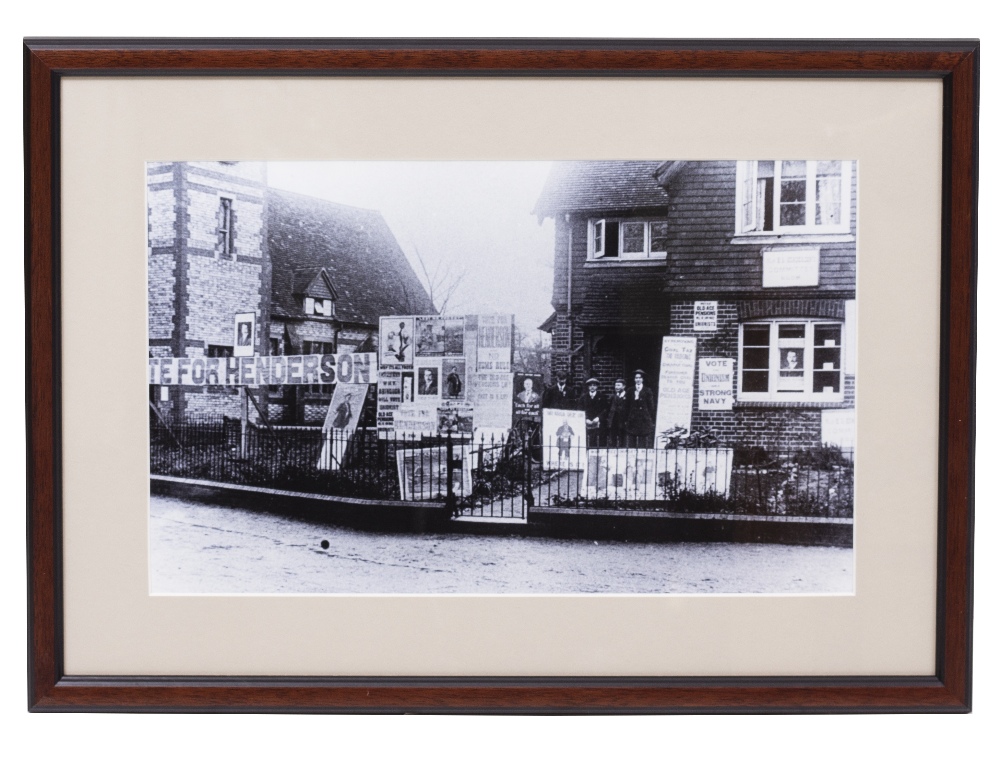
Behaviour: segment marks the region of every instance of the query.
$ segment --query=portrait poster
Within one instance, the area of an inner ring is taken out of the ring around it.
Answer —
[[[543,468],[548,470],[584,471],[587,465],[585,412],[581,411],[545,408],[542,412]]]
[[[441,377],[442,376],[441,395],[442,401],[463,401],[467,398],[468,384],[466,369],[467,364],[465,358],[459,357],[446,357],[442,359]]]
[[[414,401],[423,404],[432,404],[436,406],[441,401],[441,371],[442,363],[441,358],[416,357],[415,362],[415,388]]]
[[[474,407],[478,426],[508,430],[511,424],[513,376],[509,373],[474,373],[469,376],[470,380],[470,389],[469,400]]]
[[[255,355],[256,317],[256,312],[235,313],[234,322],[233,357],[249,357]]]
[[[515,373],[513,377],[514,390],[513,403],[513,415],[515,420],[528,420],[538,422],[541,418],[541,403],[543,383],[542,374],[532,373]]]
[[[663,443],[664,433],[684,437],[690,435],[691,425],[697,340],[692,337],[674,337],[664,336],[662,342],[658,388],[658,399],[655,426],[655,438],[658,445]]]
[[[512,338],[513,316],[508,314],[494,314],[486,315],[480,314],[478,318],[478,326],[476,368],[477,372],[510,372],[512,357]]]
[[[465,472],[467,468],[464,462],[470,449],[467,445],[456,444],[452,446],[451,463],[448,458],[448,448],[444,446],[428,448],[397,450],[396,456],[400,493],[400,499],[405,501],[442,500],[446,498],[448,490],[449,467],[451,471],[451,491],[456,496],[467,496],[471,489],[471,482]]]
[[[367,385],[339,383],[335,387],[322,429],[323,445],[318,467],[323,470],[338,470],[342,461],[350,440],[356,430],[367,393]]]
[[[409,316],[381,316],[380,320],[379,341],[379,365],[383,368],[393,368],[404,369],[413,367],[414,347],[414,318]]]

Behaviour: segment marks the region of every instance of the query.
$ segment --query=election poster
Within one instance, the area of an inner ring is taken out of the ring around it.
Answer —
[[[718,325],[718,301],[697,301],[694,303],[693,318],[693,331],[717,331]]]
[[[415,318],[416,340],[416,350],[415,355],[419,357],[436,356],[460,356],[464,355],[465,331],[465,316],[419,316]]]
[[[395,410],[403,403],[403,371],[380,369],[377,393],[377,403],[376,424],[379,431],[391,430],[393,426],[393,418]]]
[[[473,406],[466,404],[459,404],[455,403],[437,408],[437,417],[438,423],[437,430],[438,434],[446,436],[454,436],[471,437],[473,430]]]
[[[430,404],[437,406],[440,402],[442,394],[441,389],[441,370],[442,362],[441,358],[416,357],[415,362],[415,402],[423,404]]]
[[[726,496],[730,486],[733,450],[728,448],[654,449],[611,448],[589,450],[587,474],[584,492],[586,497],[636,501],[668,499],[682,492],[702,494],[713,493]]]
[[[407,316],[385,316],[380,318],[379,345],[379,366],[387,369],[391,368],[406,369],[413,367],[414,347],[414,318]]]
[[[509,314],[498,314],[484,315],[480,314],[478,318],[478,326],[476,364],[476,372],[497,372],[510,373],[512,366],[512,338],[513,316]]]
[[[154,385],[213,386],[309,385],[329,385],[341,383],[368,384],[377,382],[376,353],[338,353],[334,354],[278,355],[242,357],[168,357],[148,359],[148,383]]]
[[[256,316],[255,312],[235,313],[234,323],[233,356],[238,357],[249,357],[254,355]]]
[[[442,361],[441,375],[443,376],[441,396],[443,401],[464,401],[467,396],[467,389],[466,362],[464,358],[444,357]]]
[[[581,411],[554,409],[545,408],[542,412],[543,468],[547,470],[586,470],[587,464],[585,413]]]
[[[471,479],[467,472],[468,466],[463,463],[469,452],[469,445],[453,444],[450,462],[448,456],[448,448],[444,446],[429,448],[397,450],[396,456],[400,490],[400,499],[408,501],[435,500],[444,500],[448,493],[449,466],[451,469],[451,491],[456,497],[467,496],[471,493]]]
[[[541,374],[525,373],[515,373],[513,378],[514,382],[513,415],[515,420],[523,420],[540,421],[541,415],[541,403],[543,383]]]
[[[464,322],[464,341],[463,354],[469,367],[469,372],[474,373],[477,363],[478,315],[466,315]]]
[[[733,406],[733,380],[734,376],[733,359],[729,358],[700,358],[698,362],[698,382],[699,410],[731,410]]]
[[[323,444],[318,467],[323,470],[338,470],[343,460],[348,444],[356,429],[368,389],[366,385],[338,384],[335,388],[322,429]]]
[[[470,375],[470,387],[469,400],[475,409],[477,425],[485,427],[508,429],[511,425],[513,377],[510,373],[475,373]]]
[[[394,411],[393,420],[393,429],[399,439],[437,435],[437,412],[435,407],[403,403]]]
[[[664,446],[665,436],[686,437],[690,434],[692,413],[696,347],[697,340],[693,337],[663,337],[659,376],[657,412],[655,426],[656,446]]]

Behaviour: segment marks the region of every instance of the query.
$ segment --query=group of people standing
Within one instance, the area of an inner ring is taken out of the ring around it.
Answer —
[[[582,410],[585,414],[589,447],[606,446],[652,447],[655,425],[655,394],[646,384],[646,372],[639,368],[633,374],[633,384],[629,388],[623,378],[617,378],[614,382],[614,390],[609,397],[599,390],[599,380],[590,377],[585,383],[585,390],[579,398],[568,382],[568,375],[564,370],[556,373],[556,382],[543,391],[540,407],[569,410]]]

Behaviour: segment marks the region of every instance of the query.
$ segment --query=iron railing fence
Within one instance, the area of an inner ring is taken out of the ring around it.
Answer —
[[[649,448],[643,439],[543,438],[536,431],[502,436],[410,435],[360,428],[354,433],[310,427],[248,427],[244,434],[238,421],[222,420],[167,425],[151,422],[151,473],[355,498],[445,502],[455,516],[525,518],[529,506],[782,516],[853,517],[854,452],[831,447],[796,449],[712,446]],[[707,445],[703,437],[693,442]]]

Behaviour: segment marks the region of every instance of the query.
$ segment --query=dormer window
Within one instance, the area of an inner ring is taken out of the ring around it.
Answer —
[[[593,260],[619,260],[623,261],[665,258],[667,253],[667,223],[665,219],[603,218],[590,220],[588,232],[588,259]]]
[[[739,161],[737,167],[736,234],[791,234],[848,233],[850,229],[851,161],[771,160],[767,161]]]
[[[319,316],[332,317],[334,313],[333,308],[333,303],[331,299],[321,299],[308,296],[304,298],[304,314],[311,316]]]

